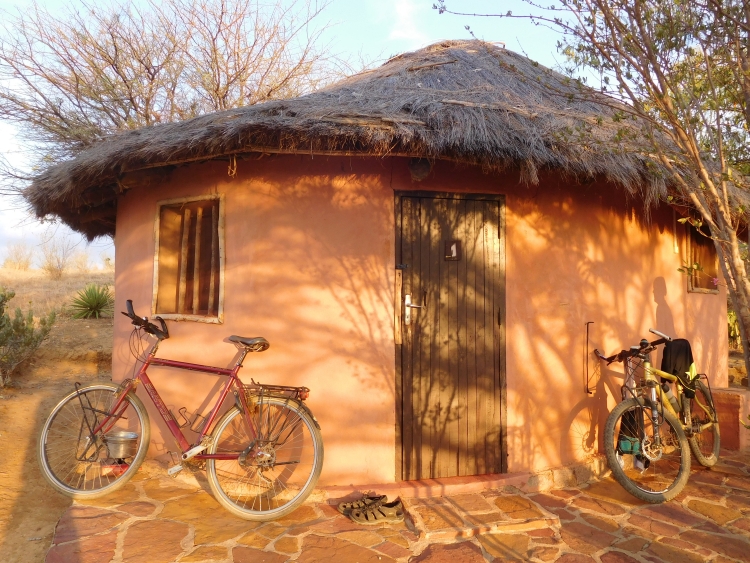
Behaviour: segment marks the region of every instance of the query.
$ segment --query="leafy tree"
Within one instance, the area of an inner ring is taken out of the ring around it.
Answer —
[[[36,324],[31,310],[24,316],[20,308],[16,308],[13,319],[6,311],[7,303],[15,296],[15,292],[0,287],[0,387],[6,383],[18,365],[34,353],[50,331],[55,318],[54,311],[47,317],[42,317]]]
[[[687,210],[690,215],[686,220],[704,231],[714,242],[733,306],[738,316],[747,368],[750,373],[750,351],[747,346],[750,333],[750,279],[742,256],[740,234],[748,225],[750,153],[750,3],[746,0],[558,0],[556,5],[545,7],[531,0],[525,0],[528,6],[526,13],[483,14],[501,18],[524,18],[561,32],[560,50],[567,56],[569,72],[597,73],[599,86],[627,116],[632,116],[645,126],[635,133],[631,127],[628,146],[641,146],[645,157],[658,161],[670,190],[662,198]],[[624,138],[579,140],[602,143],[613,150],[622,150]],[[438,0],[435,9],[453,14],[446,0]],[[580,88],[581,97],[591,90]]]

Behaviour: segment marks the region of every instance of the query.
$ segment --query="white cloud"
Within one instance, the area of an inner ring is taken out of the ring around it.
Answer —
[[[393,26],[390,31],[388,39],[402,41],[406,48],[410,49],[422,46],[429,42],[430,38],[428,34],[419,28],[420,22],[425,20],[431,13],[425,14],[425,7],[431,11],[432,7],[424,2],[416,2],[413,0],[395,0],[393,3],[392,16]]]

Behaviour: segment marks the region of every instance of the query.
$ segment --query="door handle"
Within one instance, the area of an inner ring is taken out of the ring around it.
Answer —
[[[411,302],[411,297],[408,293],[405,297],[405,306],[409,308],[422,308],[422,305],[416,305],[412,303]]]
[[[422,305],[416,305],[411,302],[411,295],[406,293],[404,300],[405,311],[404,314],[404,325],[411,325],[411,309],[417,309],[422,308]]]

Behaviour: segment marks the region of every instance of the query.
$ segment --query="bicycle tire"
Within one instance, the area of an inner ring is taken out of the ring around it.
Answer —
[[[218,502],[236,516],[252,521],[266,521],[279,518],[295,510],[310,495],[318,480],[323,466],[323,443],[319,427],[308,409],[298,401],[282,397],[263,397],[254,404],[251,416],[258,433],[255,451],[265,453],[265,458],[251,461],[209,459],[206,466],[209,486]],[[246,421],[236,405],[220,419],[213,432],[209,453],[240,453],[249,447],[251,440]]]
[[[694,425],[698,424],[702,425],[712,422],[710,428],[698,433],[694,433],[687,438],[691,450],[698,463],[705,467],[712,467],[718,462],[720,451],[720,435],[718,417],[711,394],[707,386],[699,379],[696,386],[696,399],[682,399],[691,401],[691,417]],[[695,401],[699,401],[713,412],[713,421],[708,415]]]
[[[642,454],[623,454],[620,442],[623,438],[620,432],[637,438],[653,436],[650,406],[643,398],[639,397],[626,400],[620,403],[612,410],[605,424],[604,446],[607,459],[614,478],[627,492],[639,499],[652,504],[661,503],[672,499],[679,494],[687,482],[690,472],[690,449],[680,422],[668,411],[663,411],[663,421],[660,426],[660,434],[665,445],[660,459],[649,460]],[[640,461],[647,467],[642,471],[636,466]],[[638,447],[632,446],[631,451],[638,451]],[[631,413],[628,418],[625,413]]]
[[[150,440],[150,426],[147,412],[142,402],[131,392],[125,400],[127,404],[122,415],[107,432],[122,431],[133,432],[137,435],[134,454],[115,459],[110,456],[110,448],[100,433],[92,447],[87,428],[89,424],[97,425],[105,412],[109,412],[119,391],[119,385],[103,383],[84,387],[67,395],[53,409],[44,424],[38,442],[37,457],[42,474],[50,485],[59,492],[75,499],[88,499],[101,497],[117,490],[133,477],[146,456]]]

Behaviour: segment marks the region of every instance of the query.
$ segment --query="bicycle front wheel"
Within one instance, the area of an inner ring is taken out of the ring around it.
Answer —
[[[317,424],[307,409],[295,400],[279,397],[261,397],[253,404],[251,416],[257,435],[253,440],[244,416],[236,406],[229,410],[216,425],[209,450],[210,454],[227,454],[238,458],[227,460],[210,459],[207,463],[208,483],[218,502],[235,515],[248,520],[265,521],[279,518],[293,511],[309,496],[318,480],[323,465],[323,441]]]
[[[62,399],[52,411],[43,426],[38,445],[38,459],[42,474],[57,491],[76,499],[96,498],[111,493],[123,486],[135,473],[145,457],[150,439],[149,419],[143,403],[133,394],[129,394],[110,421],[98,433],[92,433],[112,412],[120,388],[117,384],[102,383],[79,389]]]
[[[637,498],[650,503],[661,503],[672,499],[683,489],[689,477],[690,467],[690,450],[682,427],[678,420],[668,411],[660,412],[659,434],[661,443],[657,446],[654,436],[655,427],[651,418],[651,409],[643,398],[632,398],[622,402],[610,413],[605,426],[605,452],[613,477],[624,489]]]
[[[696,394],[694,399],[682,398],[691,402],[691,415],[693,427],[699,430],[692,433],[688,440],[691,449],[697,461],[704,467],[712,467],[718,462],[720,451],[720,437],[718,417],[711,394],[707,386],[699,379],[696,386]]]

